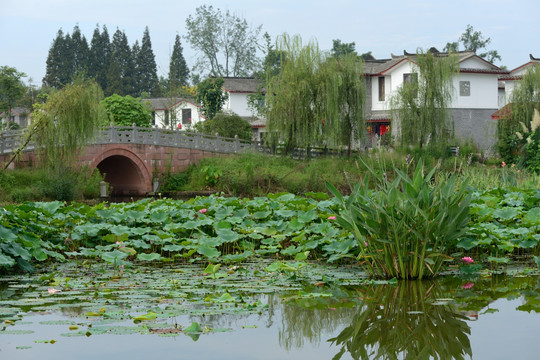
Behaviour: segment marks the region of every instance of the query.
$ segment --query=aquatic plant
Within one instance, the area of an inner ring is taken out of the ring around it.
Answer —
[[[451,260],[448,251],[465,232],[469,221],[469,211],[470,197],[465,182],[457,187],[455,177],[450,177],[447,181],[431,184],[436,167],[424,175],[424,165],[420,160],[412,178],[395,167],[396,177],[391,183],[387,178],[386,173],[377,173],[364,163],[377,183],[377,191],[371,190],[369,186],[370,177],[366,176],[363,181],[358,183],[349,198],[345,199],[334,186],[328,183],[328,188],[335,196],[341,204],[343,209],[336,217],[336,221],[342,226],[353,233],[361,250],[358,258],[366,271],[373,277],[379,277],[407,279],[420,279],[437,275],[447,260]]]

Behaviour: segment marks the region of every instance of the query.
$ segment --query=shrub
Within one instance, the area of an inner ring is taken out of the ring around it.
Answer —
[[[248,121],[235,114],[218,113],[213,119],[198,123],[196,126],[199,131],[206,134],[211,135],[219,134],[219,136],[233,138],[237,135],[240,139],[251,140],[252,133],[251,126]]]
[[[359,258],[368,274],[373,277],[379,277],[407,279],[420,279],[437,275],[441,270],[445,261],[450,258],[446,253],[464,232],[469,220],[470,195],[467,191],[467,183],[463,182],[460,186],[456,186],[456,179],[452,175],[448,180],[432,185],[433,176],[437,168],[433,168],[428,174],[424,175],[423,162],[419,161],[412,177],[394,167],[396,179],[391,182],[387,180],[386,175],[377,173],[364,163],[369,173],[362,181],[357,184],[347,200],[328,182],[327,187],[341,203],[344,211],[336,217],[340,225],[353,233],[360,246]],[[377,180],[377,191],[369,190],[369,174]]]

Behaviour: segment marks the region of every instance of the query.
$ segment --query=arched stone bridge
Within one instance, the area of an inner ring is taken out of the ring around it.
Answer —
[[[124,195],[143,195],[152,191],[152,183],[155,176],[166,171],[175,172],[185,170],[190,164],[194,164],[206,157],[260,150],[256,144],[236,138],[225,138],[217,136],[210,136],[192,132],[154,128],[142,128],[134,127],[111,127],[100,132],[93,143],[88,145],[78,156],[78,163],[100,171],[105,176],[105,180],[111,185],[115,194]],[[21,142],[21,132],[5,132],[0,135],[0,163],[6,161]],[[37,160],[32,142],[25,149],[23,154],[14,166],[20,167],[29,166]]]

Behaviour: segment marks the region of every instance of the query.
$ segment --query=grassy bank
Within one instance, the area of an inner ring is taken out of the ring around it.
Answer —
[[[473,189],[483,190],[495,187],[511,187],[516,186],[524,188],[540,187],[540,177],[519,169],[511,164],[502,167],[502,162],[496,159],[482,162],[475,161],[472,155],[466,153],[458,157],[450,156],[438,158],[430,154],[409,155],[404,152],[380,152],[374,151],[361,156],[349,158],[329,157],[306,160],[296,160],[286,157],[279,157],[256,154],[247,154],[231,156],[226,158],[205,158],[196,166],[190,167],[187,171],[179,173],[166,173],[161,179],[162,186],[161,190],[165,195],[180,191],[190,191],[213,190],[231,196],[264,196],[269,193],[287,192],[300,195],[310,192],[327,192],[325,181],[331,182],[341,193],[349,193],[352,187],[365,176],[367,170],[363,163],[365,163],[378,172],[383,173],[391,180],[395,176],[394,167],[411,174],[421,156],[427,169],[438,165],[437,171],[434,177],[436,181],[443,181],[453,174],[457,175],[460,180],[468,179],[469,184]]]
[[[77,169],[76,171],[68,169],[59,169],[52,171],[44,169],[28,168],[9,170],[0,173],[0,204],[19,203],[26,201],[38,201],[59,200],[66,201],[98,198],[99,194],[99,183],[104,179],[98,171],[91,171],[86,168]]]

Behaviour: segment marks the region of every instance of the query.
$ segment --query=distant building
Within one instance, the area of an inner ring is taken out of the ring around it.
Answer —
[[[0,114],[0,118],[3,126],[1,127],[7,126],[8,122],[11,122],[17,125],[18,127],[22,128],[27,127],[30,121],[31,110],[27,108],[23,107],[15,107],[11,109],[11,114],[8,118],[5,111]]]
[[[201,107],[191,100],[180,98],[153,98],[151,99],[141,99],[142,103],[147,105],[152,113],[153,119],[152,125],[156,125],[161,128],[187,130],[191,129],[197,123],[205,119],[201,112]]]
[[[236,114],[248,121],[252,127],[252,140],[262,141],[266,126],[266,119],[254,115],[254,111],[250,108],[248,103],[249,95],[257,92],[259,88],[260,84],[258,80],[252,77],[224,77],[223,89],[228,93],[228,99],[225,103],[222,109],[225,112],[231,112]]]
[[[496,140],[496,124],[490,116],[499,108],[498,97],[498,84],[499,76],[509,74],[503,70],[471,52],[455,52],[459,60],[459,74],[453,79],[454,95],[449,108],[453,122],[456,137],[465,140],[472,140],[480,149],[485,150],[491,149],[494,145]],[[391,120],[390,98],[404,82],[412,80],[418,70],[416,54],[404,52],[403,56],[392,55],[390,59],[369,59],[365,61],[364,68],[366,79],[367,99],[366,99],[368,131],[374,136],[380,136],[390,131],[393,137],[398,137],[400,130],[400,123]],[[432,47],[429,51],[436,57],[448,57],[449,53],[443,53]]]

